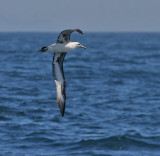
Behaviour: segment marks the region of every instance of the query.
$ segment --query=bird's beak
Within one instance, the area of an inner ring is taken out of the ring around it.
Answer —
[[[85,49],[87,48],[81,45],[80,46],[80,47]]]

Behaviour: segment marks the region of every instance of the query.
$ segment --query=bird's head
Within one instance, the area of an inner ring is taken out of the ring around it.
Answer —
[[[77,49],[78,47],[86,49],[86,47],[82,46],[79,42],[75,42],[75,45]]]

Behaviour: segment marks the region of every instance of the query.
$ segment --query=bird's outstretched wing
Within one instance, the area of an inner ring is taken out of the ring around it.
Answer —
[[[60,111],[63,117],[65,110],[66,95],[65,92],[66,83],[63,70],[63,61],[66,54],[65,52],[63,53],[54,53],[53,60],[52,70],[53,68],[53,74],[55,81],[57,92],[57,102],[59,109],[60,107]]]
[[[70,29],[62,31],[58,37],[57,42],[58,43],[62,43],[71,41],[70,40],[70,34],[75,31],[79,32],[79,33],[83,34],[83,32],[79,29]]]

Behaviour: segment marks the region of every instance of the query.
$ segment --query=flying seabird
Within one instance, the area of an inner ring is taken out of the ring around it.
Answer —
[[[65,91],[66,85],[66,83],[63,70],[63,64],[64,58],[67,52],[69,52],[75,49],[76,48],[80,47],[85,49],[87,48],[83,46],[78,42],[71,42],[70,40],[70,36],[72,32],[76,31],[79,33],[83,34],[83,32],[79,29],[70,29],[62,31],[59,35],[56,43],[46,47],[43,47],[38,51],[43,52],[54,52],[52,67],[54,79],[55,81],[57,92],[57,103],[59,107],[62,117],[64,116],[65,109],[66,95]]]

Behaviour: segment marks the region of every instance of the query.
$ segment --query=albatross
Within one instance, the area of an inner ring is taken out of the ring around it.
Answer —
[[[63,69],[63,63],[66,53],[71,51],[78,47],[86,49],[87,48],[83,46],[78,42],[72,42],[70,41],[70,37],[71,33],[75,31],[81,34],[83,34],[82,30],[75,28],[77,29],[69,29],[62,31],[59,35],[56,43],[49,46],[42,47],[39,51],[42,52],[52,52],[54,53],[52,67],[53,74],[56,86],[57,92],[57,103],[61,113],[62,117],[64,116],[66,99],[66,92],[65,94],[66,83],[64,74]]]

